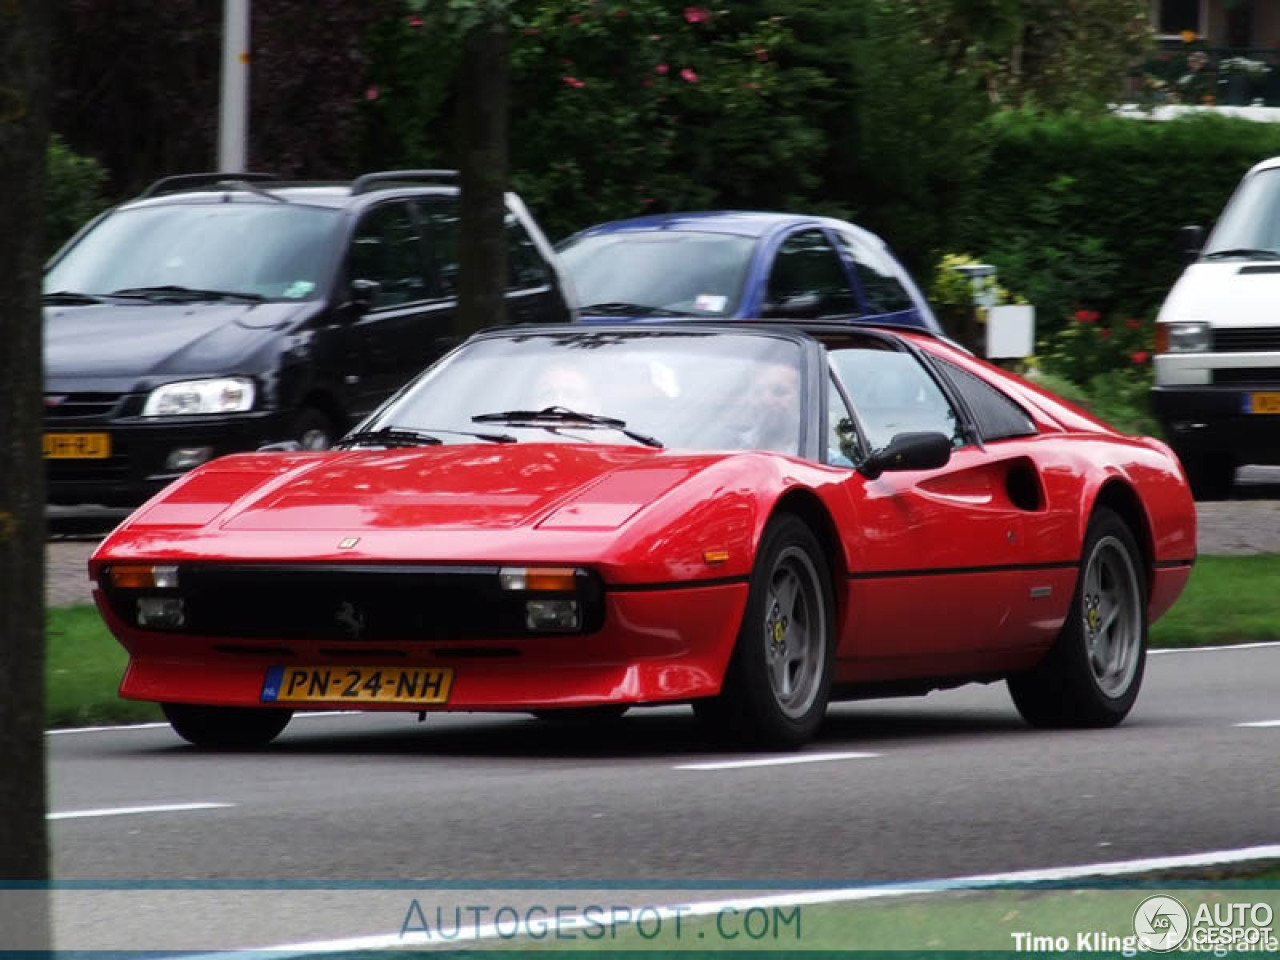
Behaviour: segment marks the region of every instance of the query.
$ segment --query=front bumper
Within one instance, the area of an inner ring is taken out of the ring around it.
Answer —
[[[181,448],[211,447],[211,457],[251,450],[285,437],[289,427],[287,415],[276,410],[230,415],[208,415],[196,417],[149,418],[133,417],[108,420],[46,419],[45,434],[109,434],[111,455],[102,459],[46,459],[47,502],[68,505],[90,503],[118,506],[137,506],[187,471],[167,469],[166,462],[172,451]]]
[[[448,703],[434,706],[344,701],[306,703],[306,709],[343,709],[419,711],[523,710],[625,703],[681,701],[717,695],[734,645],[749,589],[745,581],[704,586],[684,585],[662,589],[606,592],[604,625],[588,634],[447,638],[345,645],[345,650],[319,640],[194,636],[138,630],[119,619],[100,589],[95,595],[106,624],[131,654],[119,695],[128,699],[226,706],[261,706],[267,670],[280,665],[334,667],[388,663],[398,667],[450,667],[455,672]]]
[[[1181,454],[1228,453],[1238,462],[1257,463],[1280,463],[1280,414],[1251,413],[1253,394],[1260,392],[1280,391],[1280,386],[1155,386],[1151,395],[1153,410],[1163,429],[1168,443]]]

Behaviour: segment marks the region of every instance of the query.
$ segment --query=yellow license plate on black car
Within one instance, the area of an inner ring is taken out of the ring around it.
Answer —
[[[310,702],[436,704],[447,703],[452,688],[453,670],[449,668],[408,668],[379,666],[333,667],[276,666],[268,669],[264,682],[261,698],[262,702],[281,703],[305,703]]]
[[[111,435],[106,433],[45,433],[43,437],[43,456],[47,459],[108,459],[111,455]]]
[[[1280,392],[1253,392],[1250,396],[1249,412],[1253,414],[1280,414]]]

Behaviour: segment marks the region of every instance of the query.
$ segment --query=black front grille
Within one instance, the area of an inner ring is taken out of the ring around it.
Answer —
[[[104,419],[116,412],[122,398],[120,394],[100,393],[72,393],[68,394],[45,394],[45,418],[46,422],[88,419],[89,418]]]
[[[1280,385],[1280,368],[1226,368],[1213,371],[1214,384],[1222,385]]]
[[[533,596],[575,598],[582,604],[583,632],[598,630],[603,618],[602,591],[595,577],[579,576],[579,589],[571,594],[531,594],[500,589],[497,567],[448,567],[360,566],[327,567],[248,565],[183,567],[178,578],[185,608],[185,623],[180,632],[230,638],[266,638],[342,645],[348,648],[368,643],[441,642],[476,637],[529,635],[525,622],[525,602]],[[122,618],[136,624],[136,591],[109,591],[111,601]]]
[[[1213,332],[1213,349],[1217,352],[1255,352],[1280,351],[1280,327],[1254,327],[1250,328],[1216,329]]]

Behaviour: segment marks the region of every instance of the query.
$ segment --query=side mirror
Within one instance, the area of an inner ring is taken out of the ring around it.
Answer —
[[[886,446],[871,453],[858,467],[859,471],[869,479],[875,479],[885,472],[935,469],[946,465],[950,459],[952,447],[951,439],[941,432],[909,432],[895,435]]]
[[[353,279],[350,284],[349,290],[350,304],[362,311],[366,311],[373,306],[381,290],[380,282],[364,279]]]
[[[805,319],[818,317],[821,306],[821,296],[811,293],[789,296],[778,303],[768,304],[763,312],[769,317]]]
[[[1203,227],[1198,225],[1186,225],[1179,228],[1179,235],[1182,255],[1186,263],[1194,262],[1199,256],[1204,244],[1205,236],[1205,231]]]

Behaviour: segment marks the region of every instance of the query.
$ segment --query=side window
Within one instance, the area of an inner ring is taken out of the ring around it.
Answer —
[[[852,233],[842,230],[837,232],[840,244],[854,266],[855,273],[862,288],[868,312],[874,314],[884,314],[913,309],[914,305],[905,289],[897,278],[896,273],[886,254]]]
[[[775,258],[768,283],[764,313],[768,316],[797,317],[848,316],[859,313],[849,283],[848,276],[835,250],[830,246],[825,235],[820,230],[808,230],[793,235],[784,241]]]
[[[423,300],[427,294],[419,231],[406,204],[397,202],[379,206],[364,218],[357,230],[350,253],[350,278],[376,281],[382,286],[375,302],[375,307],[386,307]]]
[[[826,440],[826,462],[835,466],[851,467],[864,458],[865,454],[852,415],[833,375],[828,380],[827,424],[825,432]]]
[[[938,363],[949,380],[964,399],[977,424],[980,433],[985,442],[1037,434],[1037,430],[1030,416],[1012,399],[974,374],[950,362],[938,359]]]
[[[514,215],[508,214],[506,220],[506,228],[508,271],[509,276],[508,289],[521,290],[546,286],[551,282],[550,270],[525,228]]]
[[[439,274],[442,294],[446,297],[457,297],[458,256],[458,230],[459,218],[457,198],[452,196],[433,196],[418,201],[419,209],[430,232],[432,254]]]
[[[907,432],[940,432],[952,439],[953,445],[960,446],[964,443],[960,420],[937,382],[912,354],[900,351],[863,347],[830,350],[831,364],[853,406],[872,449],[883,448],[897,434]]]

